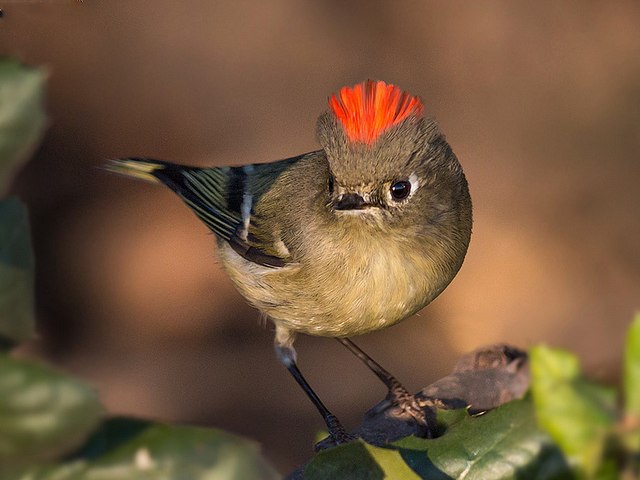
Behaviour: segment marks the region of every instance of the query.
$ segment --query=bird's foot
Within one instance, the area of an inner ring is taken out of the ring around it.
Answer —
[[[396,417],[403,418],[415,424],[416,428],[416,435],[423,438],[432,438],[435,430],[435,417],[433,411],[429,405],[421,405],[413,394],[412,394],[400,383],[395,378],[390,387],[385,401],[380,403],[376,408],[370,411],[371,414],[378,414],[387,409],[391,409]]]
[[[415,396],[408,391],[402,384],[398,383],[390,389],[389,394],[390,399],[397,410],[400,416],[405,416],[410,417],[417,427],[417,436],[425,438],[432,438],[434,430],[430,424],[430,419],[432,425],[434,419],[432,420],[433,413],[427,406],[427,409],[421,407]],[[426,410],[430,413],[429,417],[425,411]]]
[[[314,449],[317,452],[339,445],[348,443],[358,439],[358,437],[347,432],[335,415],[328,415],[325,419],[329,432],[327,437],[315,444]]]

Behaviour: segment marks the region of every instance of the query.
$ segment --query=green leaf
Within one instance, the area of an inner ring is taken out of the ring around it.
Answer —
[[[539,479],[568,478],[569,470],[560,453],[547,434],[538,428],[530,400],[526,399],[513,401],[477,417],[467,417],[454,423],[442,436],[432,440],[412,439],[405,439],[395,444],[402,447],[410,447],[411,450],[403,452],[403,457],[424,478],[463,478],[467,480],[494,479]],[[416,440],[423,444],[419,449]]]
[[[185,426],[172,426],[125,419],[115,419],[107,422],[88,442],[81,452],[84,458],[75,458],[57,466],[32,467],[10,478],[20,480],[198,480],[270,480],[280,478],[273,468],[262,458],[256,444],[220,430]]]
[[[0,62],[0,193],[5,192],[15,171],[29,156],[35,148],[45,127],[46,119],[43,106],[43,87],[46,76],[42,70],[26,67],[13,60],[3,59]]]
[[[625,409],[626,415],[635,419],[640,423],[640,313],[637,313],[633,322],[627,333],[624,358],[624,380],[625,402]]]
[[[96,426],[102,413],[102,409],[93,390],[79,381],[39,364],[0,356],[0,473],[3,468],[49,460],[69,451],[78,446]]]
[[[481,416],[471,417],[462,410],[439,416],[439,420],[445,420],[447,431],[436,439],[405,438],[385,448],[374,447],[363,442],[358,442],[338,447],[318,454],[305,469],[305,480],[348,478],[352,479],[417,478],[434,480],[455,479],[478,480],[521,479],[550,479],[571,478],[569,469],[561,454],[548,435],[537,427],[533,410],[529,400],[511,402]]]
[[[34,324],[34,281],[33,276],[34,264],[30,239],[27,212],[25,206],[15,198],[0,201],[0,340],[0,344],[7,344],[26,340],[33,334]]]
[[[571,465],[577,468],[581,475],[594,476],[600,467],[607,441],[615,420],[615,392],[610,389],[590,383],[581,377],[578,359],[570,353],[541,346],[533,348],[530,352],[532,382],[531,386],[538,422],[551,436],[565,454]]]
[[[627,333],[624,357],[624,384],[623,386],[625,398],[625,408],[623,426],[621,430],[621,441],[629,451],[634,452],[636,457],[636,464],[640,465],[640,458],[637,458],[640,453],[640,313],[637,313],[633,322]]]
[[[385,473],[382,467],[375,460],[367,448],[369,445],[362,441],[357,441],[323,451],[316,455],[306,467],[304,473],[304,480],[331,480],[343,478],[357,480],[376,480],[385,478]]]
[[[399,450],[376,447],[360,440],[319,453],[305,469],[304,476],[305,480],[320,480],[351,479],[355,480],[382,479],[395,479],[418,480],[421,479],[404,461]]]
[[[145,420],[126,417],[112,417],[103,422],[97,431],[94,432],[81,448],[72,454],[68,459],[79,459],[92,460],[98,458],[108,452],[134,438],[139,434],[150,426],[150,422]]]

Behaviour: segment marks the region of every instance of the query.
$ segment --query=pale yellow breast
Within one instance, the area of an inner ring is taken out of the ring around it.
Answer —
[[[304,256],[302,262],[277,269],[260,266],[247,261],[227,246],[222,246],[221,253],[225,267],[241,293],[255,306],[280,325],[293,331],[322,336],[352,336],[383,328],[398,322],[414,313],[432,300],[451,281],[443,276],[438,260],[441,256],[435,250],[432,255],[411,248],[405,243],[392,241],[388,238],[371,236],[362,231],[362,235],[350,234],[348,240],[337,236],[324,236],[314,243],[312,254]]]

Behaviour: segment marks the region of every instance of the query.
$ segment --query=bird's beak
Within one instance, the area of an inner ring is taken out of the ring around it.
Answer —
[[[354,193],[344,193],[336,198],[333,203],[333,208],[336,210],[362,210],[374,206],[373,204],[366,202],[364,198],[360,194]]]

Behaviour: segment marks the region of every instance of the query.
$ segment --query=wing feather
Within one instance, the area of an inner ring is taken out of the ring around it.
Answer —
[[[245,205],[243,210],[243,203],[246,195],[250,195],[249,199],[254,199],[254,193],[249,190],[251,186],[249,174],[253,169],[242,167],[226,167],[204,168],[182,166],[162,161],[143,158],[112,159],[106,166],[108,170],[134,177],[163,183],[176,193],[208,227],[216,235],[227,242],[239,254],[248,260],[258,264],[273,267],[282,267],[288,260],[274,253],[275,249],[271,243],[276,239],[269,239],[270,236],[251,223],[252,205]]]

